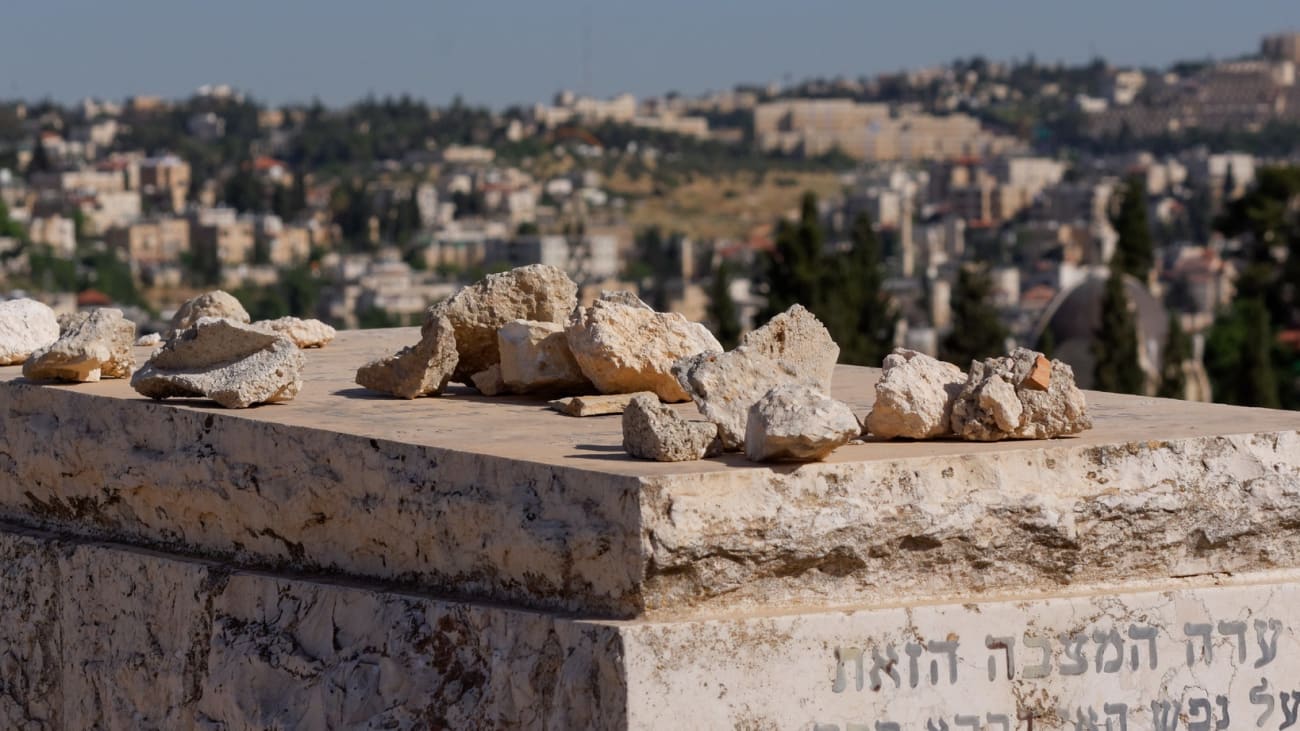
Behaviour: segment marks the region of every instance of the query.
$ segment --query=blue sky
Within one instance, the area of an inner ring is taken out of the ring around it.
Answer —
[[[1163,64],[1179,58],[1225,57],[1255,50],[1261,33],[1300,28],[1300,4],[1293,0],[947,0],[856,1],[840,0],[462,0],[458,2],[390,0],[219,0],[34,0],[4,3],[0,17],[0,96],[73,100],[89,95],[117,98],[138,92],[182,97],[202,83],[228,82],[264,100],[347,102],[368,94],[408,94],[441,103],[459,93],[468,101],[496,106],[547,99],[559,87],[584,91],[583,28],[590,25],[590,91],[603,96],[626,90],[641,95],[675,90],[692,93],[736,84],[839,74],[854,76],[936,63],[977,53],[999,60],[1034,54],[1041,61],[1081,61],[1096,53],[1123,64]]]

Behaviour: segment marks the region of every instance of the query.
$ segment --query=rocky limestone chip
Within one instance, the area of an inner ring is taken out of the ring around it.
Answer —
[[[26,298],[0,302],[0,365],[22,364],[35,351],[53,344],[59,338],[60,330],[58,319],[53,310],[42,303]]]
[[[576,417],[583,417],[622,414],[633,399],[639,396],[658,397],[652,392],[638,392],[629,394],[599,395],[592,395],[569,397],[551,401],[547,404],[551,409],[566,415]]]
[[[626,451],[634,457],[670,462],[697,460],[720,453],[721,444],[717,437],[717,426],[711,423],[690,421],[683,418],[669,407],[664,405],[654,395],[638,395],[631,400],[622,416],[623,444]]]
[[[557,323],[516,320],[502,326],[498,333],[498,343],[501,360],[500,373],[505,383],[516,393],[541,392],[590,392],[594,388],[583,373],[569,348],[563,325]]]
[[[775,386],[750,408],[745,435],[745,456],[752,461],[814,461],[823,459],[838,447],[860,436],[861,426],[849,406],[826,395],[815,386],[806,382]]]
[[[172,397],[207,397],[227,408],[245,408],[255,404],[288,401],[295,397],[302,387],[301,373],[305,360],[300,349],[287,338],[223,318],[201,318],[166,342],[132,378],[131,386],[144,396],[156,399]]]
[[[497,334],[500,327],[508,322],[521,319],[533,321],[563,323],[577,303],[577,286],[560,268],[540,264],[521,267],[503,273],[490,275],[474,285],[464,288],[448,299],[431,307],[426,316],[425,331],[437,317],[447,317],[453,325],[459,359],[453,379],[469,384],[472,376],[500,362]]]
[[[511,389],[502,378],[502,369],[501,364],[495,364],[489,368],[476,374],[471,377],[472,386],[483,395],[491,397],[511,393]]]
[[[78,311],[63,313],[59,314],[57,318],[61,334],[65,333],[73,327],[84,322],[90,315],[92,311],[78,310]]]
[[[34,380],[56,380],[74,382],[96,382],[103,378],[125,378],[130,376],[135,364],[133,350],[136,327],[134,323],[124,318],[122,311],[117,309],[101,308],[69,322],[69,327],[56,342],[35,352],[24,364],[23,373],[25,377]]]
[[[452,324],[446,317],[436,317],[425,323],[421,340],[415,345],[406,347],[394,354],[371,362],[358,369],[354,380],[363,387],[407,399],[441,393],[451,378],[458,361],[456,341]]]
[[[653,311],[653,308],[642,300],[633,292],[626,290],[601,290],[600,295],[598,299],[629,306]]]
[[[840,350],[823,324],[808,310],[801,305],[795,304],[762,326],[745,335],[739,343],[779,362],[785,371],[797,374],[800,379],[817,385],[821,390],[829,392],[835,367]]]
[[[324,347],[336,337],[336,330],[322,321],[315,319],[303,319],[288,316],[272,320],[264,320],[253,323],[253,327],[286,336],[300,348],[317,348]]]
[[[722,353],[722,346],[702,324],[691,322],[678,313],[659,313],[645,306],[628,305],[621,294],[617,297],[597,299],[591,307],[574,310],[566,332],[569,347],[583,373],[600,392],[608,394],[653,391],[663,402],[689,401],[690,395],[672,374],[673,364],[678,360],[702,353]]]
[[[1058,360],[1050,360],[1050,373],[1046,380],[1034,374],[1042,354],[1023,348],[1017,348],[1009,356],[990,358],[973,363],[967,381],[953,407],[951,424],[953,433],[960,438],[976,441],[995,441],[1005,439],[1043,439],[1078,433],[1091,427],[1091,419],[1087,416],[1085,396],[1075,385],[1072,367]],[[1048,384],[1045,391],[1039,384],[1045,380]]]
[[[250,316],[240,302],[233,296],[223,290],[214,290],[198,296],[183,303],[174,315],[170,323],[171,329],[167,337],[169,339],[197,322],[200,318],[223,318],[246,324],[250,322]]]
[[[882,374],[875,387],[875,403],[866,420],[866,426],[869,433],[885,439],[901,437],[916,439],[936,438],[951,434],[952,407],[967,379],[966,374],[957,366],[912,350],[898,348],[884,358]]]
[[[161,345],[162,341],[162,336],[158,333],[150,333],[139,337],[135,342],[136,347],[152,347]]]

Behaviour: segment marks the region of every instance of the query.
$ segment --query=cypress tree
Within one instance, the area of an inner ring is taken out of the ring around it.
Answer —
[[[795,304],[802,304],[810,309],[818,304],[820,291],[819,285],[824,279],[821,268],[823,259],[824,235],[820,225],[816,195],[810,191],[803,196],[799,223],[782,221],[778,224],[774,250],[764,258],[764,273],[768,288],[768,302],[759,315],[760,322],[765,322]]]
[[[714,273],[710,289],[710,298],[707,314],[714,327],[713,331],[720,344],[728,350],[735,347],[740,340],[741,328],[737,307],[730,293],[731,274],[729,265],[724,261],[719,264]]]
[[[846,256],[827,258],[823,268],[826,279],[822,298],[815,310],[841,348],[840,362],[867,365],[878,365],[892,348],[898,315],[884,290],[884,273],[881,261],[881,247],[869,217],[864,211],[856,217],[850,230],[851,248]]]
[[[1145,285],[1154,263],[1154,253],[1151,233],[1147,215],[1147,196],[1143,179],[1135,174],[1126,181],[1119,210],[1111,222],[1119,235],[1112,263],[1122,272],[1133,276]]]
[[[990,300],[992,284],[988,274],[982,269],[964,267],[959,270],[957,282],[953,289],[951,310],[952,329],[940,346],[943,359],[964,367],[972,361],[1005,353],[1007,332]]]
[[[1110,275],[1105,284],[1101,307],[1101,325],[1093,340],[1092,351],[1095,360],[1094,387],[1099,390],[1130,394],[1142,394],[1144,390],[1144,375],[1140,367],[1136,319],[1124,285],[1124,272],[1117,263],[1112,263]]]
[[[1278,408],[1280,404],[1278,383],[1272,360],[1273,352],[1273,335],[1268,310],[1264,303],[1255,297],[1240,301],[1241,318],[1244,326],[1244,342],[1241,354],[1241,365],[1238,396],[1238,404],[1270,408]]]
[[[1169,318],[1168,333],[1162,356],[1162,368],[1161,379],[1157,395],[1164,398],[1184,399],[1186,395],[1186,376],[1183,366],[1192,356],[1190,339],[1182,327],[1176,312],[1171,312]]]

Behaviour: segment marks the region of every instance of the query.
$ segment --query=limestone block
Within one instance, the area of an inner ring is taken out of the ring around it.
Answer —
[[[511,390],[502,377],[502,369],[501,364],[495,364],[490,367],[473,375],[471,379],[472,384],[482,395],[491,397],[511,393]]]
[[[1044,378],[1040,364],[1041,353],[1018,347],[1009,356],[990,358],[973,363],[967,381],[952,408],[952,433],[961,438],[974,441],[996,441],[1004,439],[1043,439],[1079,433],[1092,427],[1092,423],[1086,412],[1086,399],[1075,384],[1072,367],[1054,359],[1050,364],[1050,374]],[[1049,383],[1045,390],[1040,386],[1044,382]]]
[[[135,364],[133,350],[136,325],[123,317],[122,310],[101,308],[72,321],[56,342],[33,353],[23,366],[24,377],[34,380],[56,380],[76,382],[96,382],[103,378],[125,378],[130,376]]]
[[[583,373],[569,348],[563,325],[557,323],[516,320],[503,325],[498,332],[498,344],[501,358],[500,373],[505,384],[515,393],[546,392],[590,392],[594,388]]]
[[[875,401],[866,421],[867,430],[873,435],[886,439],[900,437],[923,439],[939,437],[951,434],[951,420],[952,406],[966,381],[967,375],[956,365],[938,360],[913,350],[899,348],[884,358],[882,375],[875,385]]]
[[[318,348],[323,347],[332,341],[336,335],[336,330],[322,321],[315,319],[302,319],[295,317],[283,317],[278,319],[258,321],[252,324],[255,328],[284,335],[300,348]]]
[[[823,459],[838,447],[860,436],[861,426],[849,406],[826,395],[810,384],[794,383],[774,387],[750,408],[746,426],[745,455],[751,461],[815,461]]]
[[[28,298],[0,302],[0,365],[22,364],[35,351],[50,345],[58,339],[60,332],[58,320],[52,309],[41,303]]]
[[[136,347],[154,347],[162,344],[162,337],[160,333],[150,333],[139,337],[135,342]]]
[[[568,416],[583,417],[622,414],[633,399],[639,396],[646,396],[658,398],[653,392],[638,392],[629,394],[599,395],[578,396],[559,399],[549,402],[548,406],[552,409]]]
[[[166,337],[170,338],[194,324],[200,319],[205,317],[230,319],[245,324],[250,323],[250,316],[240,302],[233,295],[221,290],[215,290],[200,295],[185,302],[178,308],[171,321],[171,330]]]
[[[0,532],[0,584],[5,588],[0,593],[0,729],[59,729],[72,727],[63,721],[61,694],[63,644],[59,630],[60,589],[63,579],[60,575],[58,555],[46,542],[34,536]]]
[[[830,392],[833,373],[840,350],[823,324],[808,310],[801,305],[795,304],[760,327],[746,334],[740,344],[777,361],[784,371],[796,374],[802,380],[814,384],[823,391]]]
[[[179,333],[153,354],[147,363],[132,377],[131,386],[141,394],[154,399],[174,397],[207,397],[227,408],[245,408],[254,404],[287,401],[295,397],[302,387],[301,371],[305,360],[300,350],[288,338],[264,332],[228,319],[200,318],[197,322]]]
[[[457,343],[451,322],[445,317],[433,317],[425,324],[420,341],[415,345],[406,347],[394,354],[368,363],[357,370],[355,378],[356,383],[366,388],[408,399],[441,393],[451,378],[458,362]]]
[[[689,401],[690,396],[672,375],[672,366],[677,360],[702,353],[723,351],[721,345],[702,324],[691,322],[678,313],[658,313],[648,307],[626,304],[626,297],[621,294],[597,299],[591,307],[574,310],[566,331],[569,346],[583,372],[599,391],[606,394],[654,391],[663,402]]]
[[[490,275],[474,285],[464,288],[447,300],[431,307],[426,317],[425,330],[439,317],[446,317],[452,323],[459,358],[453,379],[468,384],[472,376],[500,362],[497,333],[500,327],[514,319],[562,323],[576,305],[577,286],[564,272],[556,267],[538,264],[521,267],[502,273]]]
[[[644,395],[633,398],[622,415],[624,449],[632,456],[666,462],[693,461],[721,453],[721,445],[717,437],[717,426],[709,422],[688,421],[653,396]]]

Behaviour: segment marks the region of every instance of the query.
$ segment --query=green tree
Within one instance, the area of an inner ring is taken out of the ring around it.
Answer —
[[[1280,405],[1278,381],[1274,368],[1275,344],[1267,308],[1258,296],[1246,296],[1239,298],[1219,314],[1209,332],[1206,343],[1206,366],[1211,382],[1214,400],[1221,403],[1276,408]]]
[[[811,309],[819,302],[821,285],[825,279],[822,268],[824,253],[824,234],[820,225],[817,198],[814,192],[804,192],[799,222],[793,223],[783,220],[778,225],[773,251],[768,253],[764,260],[763,274],[767,287],[767,303],[759,314],[758,320],[763,323],[795,304],[801,304]]]
[[[33,149],[33,153],[28,165],[26,172],[29,178],[35,173],[52,171],[54,167],[52,162],[44,145],[38,136],[35,141]]]
[[[737,307],[730,293],[730,285],[732,278],[729,265],[724,260],[716,268],[712,279],[708,309],[708,316],[714,327],[714,333],[720,343],[728,350],[735,347],[738,343],[741,335],[741,326]]]
[[[944,359],[962,366],[983,358],[1004,354],[1006,350],[1007,331],[991,301],[992,283],[985,270],[968,266],[960,268],[956,284],[953,289],[951,310],[952,330],[941,342],[941,354]]]
[[[826,325],[841,348],[840,362],[864,365],[878,365],[892,348],[898,316],[892,302],[884,291],[884,272],[881,260],[881,247],[869,217],[865,212],[856,217],[850,230],[851,248],[845,257],[824,257],[822,267],[824,280],[820,301],[814,303],[813,310]]]
[[[1121,272],[1132,275],[1145,285],[1154,263],[1154,253],[1151,231],[1147,215],[1147,197],[1144,180],[1139,175],[1132,175],[1126,181],[1117,215],[1111,221],[1119,235],[1114,256],[1115,264]]]
[[[222,199],[228,205],[242,212],[259,212],[266,209],[267,192],[261,182],[251,170],[251,165],[246,162],[239,165],[239,169],[226,183],[223,189]]]
[[[1145,386],[1145,378],[1140,366],[1137,327],[1133,304],[1128,296],[1124,282],[1125,273],[1118,263],[1112,262],[1111,272],[1105,284],[1101,306],[1101,326],[1092,344],[1092,353],[1095,361],[1094,387],[1100,390],[1118,393],[1143,394]]]
[[[1192,345],[1189,337],[1182,327],[1180,319],[1176,312],[1171,312],[1169,318],[1168,333],[1162,354],[1162,373],[1157,395],[1164,398],[1184,399],[1186,395],[1186,374],[1183,366],[1192,356]]]

